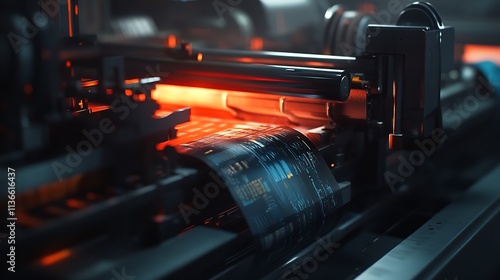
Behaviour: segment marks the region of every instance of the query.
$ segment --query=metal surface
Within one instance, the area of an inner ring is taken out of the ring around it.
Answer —
[[[430,219],[421,227],[358,277],[359,280],[372,279],[456,279],[488,279],[496,269],[496,262],[500,257],[500,243],[487,237],[497,236],[500,231],[500,195],[498,181],[500,177],[500,167],[499,165],[456,200]]]
[[[132,71],[137,69],[134,74],[145,69],[149,65],[158,65],[169,75],[161,81],[170,84],[231,90],[267,93],[324,99],[329,100],[345,101],[349,97],[350,83],[350,73],[344,70],[278,65],[257,65],[235,64],[216,62],[198,62],[180,61],[158,58],[127,57],[126,61]]]

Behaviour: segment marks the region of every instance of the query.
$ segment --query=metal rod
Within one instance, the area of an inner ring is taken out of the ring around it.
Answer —
[[[276,65],[260,65],[236,63],[209,62],[205,61],[199,62],[157,58],[126,57],[126,75],[143,76],[149,72],[145,69],[158,71],[157,75],[162,79],[161,83],[177,85],[221,89],[237,91],[254,92],[316,98],[337,101],[345,101],[349,97],[350,87],[350,73],[344,70]],[[155,73],[148,74],[155,75]]]
[[[304,67],[325,68],[343,69],[352,72],[373,72],[376,60],[370,56],[355,57],[297,53],[285,52],[263,51],[229,50],[207,49],[199,48],[191,50],[196,59],[196,54],[202,53],[203,61],[210,62],[224,62],[250,64],[279,65],[284,65]],[[131,42],[125,42],[123,43],[104,43],[101,48],[104,53],[108,53],[116,55],[117,52],[125,56],[153,56],[169,58],[175,58],[170,56],[178,49],[170,49],[158,44],[142,44]]]

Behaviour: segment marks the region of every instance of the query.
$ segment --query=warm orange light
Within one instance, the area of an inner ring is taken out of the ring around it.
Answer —
[[[242,58],[236,61],[238,61],[244,63],[255,63],[253,62],[255,61],[250,58],[244,57]]]
[[[146,95],[144,94],[138,94],[134,96],[134,100],[142,102],[146,100]]]
[[[85,203],[80,200],[74,199],[69,199],[66,201],[66,205],[71,208],[78,209],[84,208],[86,205]]]
[[[152,97],[160,104],[163,109],[169,110],[174,107],[180,108],[189,107],[205,116],[216,117],[218,111],[219,112],[226,112],[225,116],[221,115],[217,117],[231,118],[240,114],[251,114],[255,116],[254,121],[259,122],[267,122],[267,116],[274,116],[290,118],[303,118],[321,122],[328,120],[328,116],[322,116],[324,113],[326,101],[295,97],[282,97],[274,95],[240,91],[232,91],[217,89],[211,89],[199,87],[178,86],[162,84],[158,84],[152,92]],[[262,120],[257,120],[258,115],[264,116]],[[202,114],[200,110],[205,110]]]
[[[152,93],[152,97],[160,103],[169,104],[188,104],[191,106],[196,106],[212,108],[219,108],[221,103],[220,90],[192,87],[179,86],[169,85],[157,85],[156,89]]]
[[[68,33],[69,37],[73,37],[72,15],[72,10],[71,12],[72,7],[71,0],[68,0],[67,6],[68,12]]]
[[[169,35],[167,38],[167,47],[170,48],[175,48],[177,44],[177,39],[175,35]]]
[[[71,61],[67,60],[69,61],[66,61],[66,67],[69,68],[71,67]]]
[[[196,225],[192,225],[188,227],[187,227],[180,232],[179,235],[180,236],[181,236],[186,232],[194,228],[195,226]]]
[[[159,214],[157,215],[155,215],[153,219],[156,223],[162,223],[165,219],[165,215]]]
[[[197,57],[197,61],[200,62],[201,62],[203,58],[203,54],[202,53],[198,53]]]
[[[179,86],[174,85],[158,84],[151,94],[152,98],[156,100],[158,103],[176,106],[202,108],[218,110],[226,110],[231,108],[227,98],[229,94],[241,96],[256,96],[256,93],[237,91],[228,91],[217,89],[213,89],[197,87]],[[247,102],[246,98],[243,102]],[[249,102],[252,99],[248,99]]]
[[[336,67],[332,63],[315,61],[295,61],[283,62],[275,59],[263,58],[258,58],[243,57],[239,58],[233,60],[236,62],[243,63],[266,64],[286,64],[288,63],[293,64],[297,64],[297,66],[311,67],[315,67],[319,68],[324,67]]]
[[[45,266],[51,265],[64,259],[69,257],[71,255],[71,251],[69,249],[65,249],[60,251],[59,251],[49,255],[43,257],[40,261],[41,264]]]
[[[133,93],[132,90],[128,89],[125,90],[125,95],[128,96],[132,96]]]
[[[30,228],[36,227],[43,223],[43,220],[41,219],[28,214],[24,211],[15,212],[18,219],[20,225],[25,227]]]
[[[79,14],[79,10],[78,5],[75,5],[74,7],[75,15],[78,15]]]
[[[86,87],[97,86],[98,85],[98,81],[96,80],[92,80],[88,81],[83,81],[81,82],[82,86],[82,87]]]
[[[113,94],[113,90],[108,88],[107,90],[106,88],[106,94],[108,95],[112,95]]]
[[[500,46],[474,45],[464,45],[464,52],[462,58],[463,62],[468,63],[476,63],[486,61],[491,61],[495,63],[500,66]]]
[[[258,50],[262,50],[263,48],[263,39],[259,37],[255,37],[251,39],[250,45],[250,49],[253,50],[257,51]]]
[[[83,87],[87,87],[96,86],[100,83],[99,82],[98,80],[84,80],[86,81],[81,81]],[[130,85],[131,84],[138,84],[140,83],[140,79],[136,78],[134,79],[132,79],[124,80],[124,84]],[[66,62],[66,65],[68,65],[68,62],[71,63],[70,61]]]
[[[124,81],[125,84],[135,84],[140,83],[140,80],[137,78],[133,79],[129,79]]]

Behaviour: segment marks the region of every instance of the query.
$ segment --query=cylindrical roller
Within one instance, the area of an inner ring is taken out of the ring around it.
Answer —
[[[293,53],[287,52],[261,51],[222,50],[212,49],[196,49],[196,51],[203,53],[203,61],[214,61],[240,63],[265,64],[273,64],[288,65],[308,67],[314,67],[339,68],[349,70],[356,62],[359,59],[355,57],[340,56],[336,56],[316,54]]]
[[[325,54],[359,56],[364,53],[366,46],[366,29],[369,24],[377,23],[375,19],[371,14],[353,10],[347,10],[343,5],[334,5],[326,11],[325,16],[324,51]]]
[[[211,88],[238,91],[255,92],[323,99],[335,101],[345,101],[349,97],[350,87],[350,73],[345,70],[314,68],[277,65],[260,65],[236,63],[199,62],[152,58],[139,58],[135,57],[126,59],[127,69],[131,71],[125,75],[139,76],[144,75],[145,71],[153,66],[162,71],[159,75],[163,83],[177,85]]]
[[[268,51],[229,50],[201,48],[191,50],[193,54],[202,54],[203,61],[260,64],[268,64],[287,65],[309,67],[316,67],[339,68],[347,70],[355,70],[359,65],[361,60],[368,60],[366,58],[343,56],[286,52]],[[148,56],[173,58],[172,53],[180,50],[166,48],[162,45],[148,45],[131,42],[125,43],[106,43],[101,45],[101,51],[106,54],[114,54],[118,53],[125,56],[136,56],[140,55],[144,57]],[[65,53],[65,57],[62,59],[67,59],[68,54]]]
[[[267,51],[229,50],[199,48],[191,50],[193,54],[191,59],[179,59],[172,54],[180,51],[176,49],[167,49],[162,45],[148,45],[131,42],[125,43],[107,43],[102,45],[101,49],[104,54],[115,55],[118,53],[124,56],[134,56],[166,58],[177,59],[181,61],[195,61],[198,57],[204,62],[222,62],[252,64],[279,65],[284,65],[302,67],[325,68],[343,69],[352,72],[372,72],[374,67],[375,59],[365,56],[360,57],[327,55],[285,52]],[[64,55],[67,61],[69,55],[69,53]]]

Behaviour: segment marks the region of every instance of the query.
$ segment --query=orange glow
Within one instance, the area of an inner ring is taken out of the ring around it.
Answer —
[[[66,64],[65,64],[67,68],[70,68],[71,66],[71,61],[67,60],[69,61],[66,61]]]
[[[142,102],[146,100],[146,95],[144,94],[138,94],[134,96],[134,100]]]
[[[74,6],[75,14],[76,15],[80,14],[79,13],[79,10],[78,5],[76,5]]]
[[[124,81],[125,84],[135,84],[140,83],[140,79],[136,78],[134,79],[129,79]]]
[[[95,200],[96,198],[96,197],[95,193],[91,192],[90,192],[86,194],[86,198],[89,200]]]
[[[24,92],[27,94],[31,94],[33,90],[33,88],[31,84],[25,84],[24,87]]]
[[[203,88],[199,88],[179,86],[167,85],[160,85],[155,88],[152,92],[152,98],[156,100],[160,103],[167,103],[165,104],[171,103],[171,99],[179,100],[181,103],[185,99],[185,95],[189,93],[189,97],[188,99],[193,101],[200,100],[204,95],[206,100],[209,92],[213,92],[217,91]],[[204,103],[208,101],[205,100]]]
[[[162,223],[165,219],[165,216],[161,214],[157,214],[159,215],[155,215],[153,219],[154,221],[154,222],[158,223]]]
[[[194,228],[195,226],[196,225],[192,225],[182,230],[179,234],[179,236],[181,236],[186,232]]]
[[[372,3],[361,3],[359,4],[359,8],[358,10],[363,13],[374,13],[376,10],[376,8],[374,4]]]
[[[305,61],[307,62],[303,62],[304,66],[309,67],[331,67],[331,65],[327,63],[321,62],[309,61]]]
[[[69,199],[66,201],[66,205],[71,208],[78,209],[84,208],[86,205],[85,203],[80,200],[74,199]]]
[[[158,85],[154,91],[152,91],[152,98],[161,104],[165,104],[188,105],[194,107],[199,107],[215,109],[220,109],[224,106],[222,94],[224,90],[211,89],[196,87],[192,87],[168,85],[162,85]]]
[[[169,35],[167,38],[167,47],[170,48],[175,48],[177,44],[177,39],[175,35]]]
[[[44,222],[39,218],[37,218],[33,216],[28,214],[24,211],[20,211],[16,213],[16,215],[17,217],[20,225],[26,227],[31,228],[36,227],[42,224]]]
[[[109,106],[106,106],[94,104],[89,103],[88,106],[88,108],[92,111],[90,112],[94,112],[94,113],[106,110],[110,108]]]
[[[250,49],[255,51],[262,50],[263,48],[263,39],[259,37],[255,37],[251,39],[250,45]]]
[[[491,61],[495,63],[500,66],[500,46],[474,45],[465,45],[463,54],[462,59],[465,63],[476,63],[486,61]]]
[[[317,68],[324,67],[336,67],[332,63],[315,61],[289,61],[285,62],[276,60],[277,59],[259,58],[242,57],[240,58],[234,59],[235,62],[244,63],[265,64],[288,64],[286,63],[293,64],[298,66],[311,67],[319,67]]]
[[[113,90],[111,89],[106,89],[106,94],[108,95],[112,95],[113,94]]]
[[[197,57],[197,61],[200,62],[201,62],[203,58],[203,54],[202,53],[198,53]]]
[[[41,264],[45,266],[48,266],[67,258],[71,255],[71,251],[69,249],[66,249],[59,251],[49,255],[43,257],[40,261]]]
[[[325,100],[296,97],[283,97],[276,95],[239,91],[232,91],[197,87],[179,86],[160,84],[152,92],[152,98],[158,102],[163,110],[170,110],[177,108],[191,107],[194,114],[218,118],[230,119],[248,114],[252,115],[252,121],[267,123],[269,120],[268,116],[276,116],[272,122],[276,122],[282,118],[287,119],[292,122],[297,119],[311,120],[307,125],[320,125],[329,119],[324,112],[326,104]]]
[[[86,87],[97,86],[98,85],[98,81],[96,80],[91,80],[87,81],[83,81],[81,82],[82,86],[82,87]]]
[[[132,90],[128,89],[125,90],[125,95],[128,96],[132,96],[133,93]]]
[[[68,0],[67,7],[68,5],[68,33],[69,37],[73,37],[73,33],[72,28],[73,30],[72,21],[72,12],[71,8],[72,8],[71,0]]]

